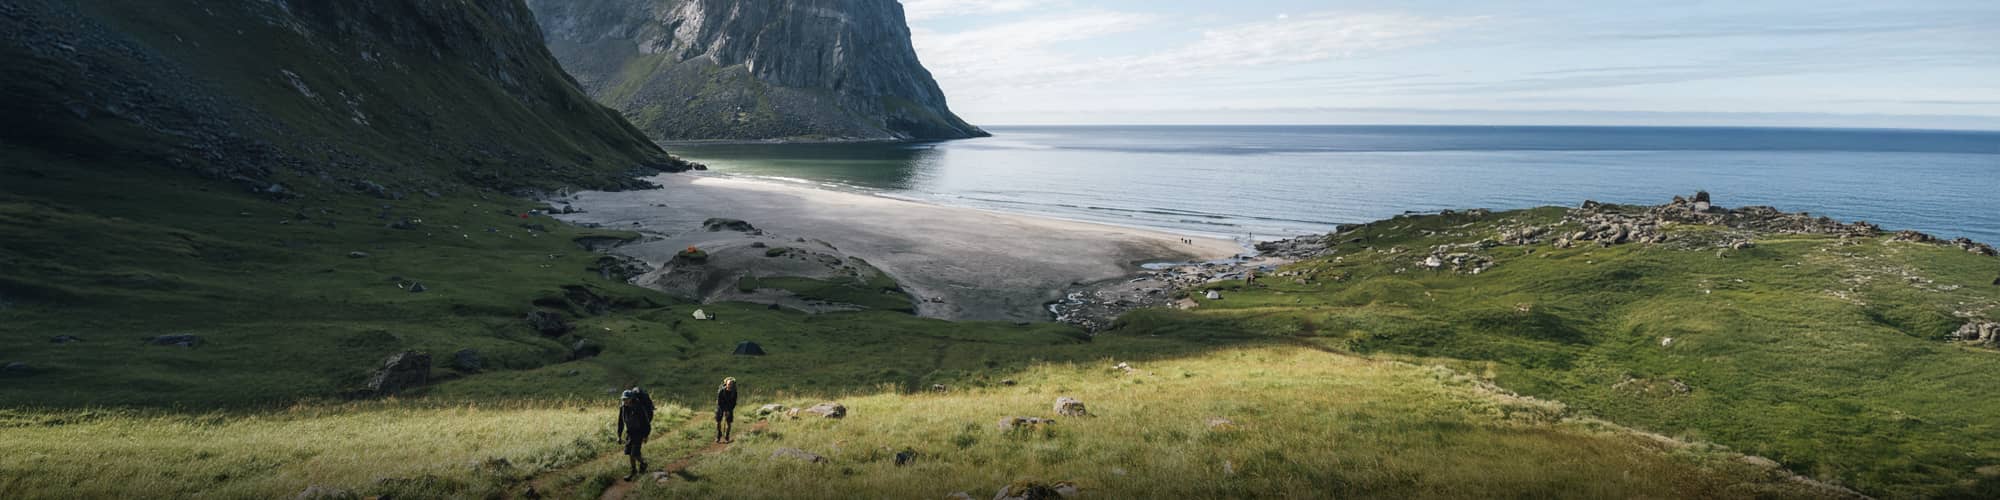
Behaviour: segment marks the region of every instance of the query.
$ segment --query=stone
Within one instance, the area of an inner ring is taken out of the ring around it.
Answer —
[[[945,500],[973,500],[973,498],[968,492],[959,491],[945,496]]]
[[[1743,463],[1766,469],[1774,469],[1779,468],[1781,464],[1768,458],[1754,455],[1744,455],[1738,459]]]
[[[569,324],[561,313],[537,310],[529,312],[526,317],[528,324],[538,332],[545,336],[558,337],[566,334],[573,330],[573,326]]]
[[[351,490],[341,488],[319,485],[310,485],[294,497],[295,500],[357,500],[361,498],[358,494]]]
[[[455,352],[453,356],[453,367],[464,372],[477,372],[483,369],[483,360],[478,351],[468,348]]]
[[[571,359],[574,360],[594,357],[601,354],[604,348],[603,344],[594,340],[585,338],[578,338],[571,346]]]
[[[1033,480],[1022,480],[1000,487],[993,500],[1053,500],[1075,496],[1080,492],[1077,486],[1072,482],[1065,481],[1052,484]]]
[[[803,413],[834,419],[843,418],[847,413],[847,409],[839,403],[835,402],[824,402],[802,410]]]
[[[59,344],[66,344],[80,342],[83,340],[78,337],[70,335],[59,335],[51,338],[49,342]]]
[[[2000,322],[1980,321],[1965,323],[1951,335],[1954,340],[1988,346],[2000,347]]]
[[[1084,404],[1079,400],[1066,396],[1056,398],[1053,408],[1055,414],[1065,416],[1086,416],[1088,412]]]
[[[371,254],[367,252],[359,251],[353,251],[348,253],[348,257],[353,258],[366,258],[371,256]]]
[[[375,395],[386,395],[421,386],[428,383],[430,370],[432,363],[431,357],[426,353],[406,351],[389,356],[366,384],[367,391]]]
[[[730,231],[745,232],[755,231],[756,228],[743,220],[724,218],[711,218],[704,221],[703,225],[704,229],[710,232]]]
[[[181,334],[176,335],[164,335],[145,338],[146,344],[157,346],[171,346],[191,348],[197,347],[205,344],[205,339],[197,335]]]
[[[827,459],[822,456],[796,448],[788,448],[778,448],[771,454],[771,458],[776,459],[780,458],[801,460],[811,463],[826,463]]]
[[[997,428],[1003,432],[1008,432],[1031,427],[1036,427],[1055,423],[1055,420],[1036,417],[1011,416],[1009,417],[1002,417],[997,424]]]
[[[757,417],[763,417],[773,415],[783,414],[787,409],[784,405],[772,403],[763,405],[756,409],[753,415]]]
[[[750,248],[756,248],[761,249],[768,248],[768,245],[766,243],[759,241],[761,242],[754,242],[750,244]]]
[[[931,392],[938,393],[944,393],[949,391],[949,389],[946,385],[942,384],[934,384],[930,387]]]
[[[1017,384],[1017,381],[1013,379],[1004,379],[999,382],[1005,386],[1013,386]]]
[[[33,371],[31,366],[24,362],[14,361],[16,362],[8,362],[0,366],[0,374],[13,375],[22,375],[30,373]]]
[[[1218,300],[1222,298],[1219,292],[1215,290],[1210,290],[1205,293],[1204,297],[1208,300]]]
[[[1130,374],[1136,371],[1129,363],[1121,362],[1112,367],[1113,370],[1119,371],[1125,374]]]
[[[1223,431],[1236,429],[1237,425],[1233,421],[1227,418],[1216,416],[1218,417],[1210,417],[1206,419],[1205,424],[1210,431]]]

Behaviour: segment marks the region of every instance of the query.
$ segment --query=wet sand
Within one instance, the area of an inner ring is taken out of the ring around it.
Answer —
[[[921,316],[959,320],[1049,321],[1045,304],[1058,299],[1066,287],[1128,276],[1140,271],[1141,262],[1220,259],[1247,252],[1233,241],[1185,236],[1149,230],[937,205],[779,182],[708,174],[667,174],[651,179],[664,189],[626,192],[586,192],[553,201],[558,207],[565,202],[586,213],[561,216],[566,220],[648,233],[647,242],[617,248],[618,252],[661,265],[688,245],[708,249],[744,249],[753,244],[804,246],[862,259],[892,276],[919,301],[918,312]],[[763,234],[701,229],[708,218],[741,219],[757,227]]]

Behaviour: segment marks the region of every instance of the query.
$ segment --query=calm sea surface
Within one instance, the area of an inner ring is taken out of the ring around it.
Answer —
[[[1655,204],[1705,188],[1724,206],[1763,205],[1824,215],[2000,244],[2000,132],[1742,128],[1333,126],[1096,126],[1088,127],[991,127],[992,138],[931,143],[805,145],[796,144],[674,145],[668,149],[727,174],[772,178],[937,203],[1169,230],[1182,233],[1258,239],[1330,231],[1334,224],[1375,220],[1406,212],[1480,207],[1506,209],[1596,201]]]

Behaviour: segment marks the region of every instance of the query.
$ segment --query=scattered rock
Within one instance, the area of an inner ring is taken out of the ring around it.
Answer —
[[[58,335],[60,336],[55,336],[50,339],[50,343],[62,344],[66,344],[80,342],[83,340],[78,337],[70,335]]]
[[[453,367],[464,372],[479,372],[483,367],[483,361],[478,351],[468,348],[455,352],[453,356]]]
[[[1024,428],[1041,426],[1055,423],[1055,420],[1036,417],[1009,416],[1001,418],[998,423],[997,428],[1003,432],[1009,432]]]
[[[157,346],[172,346],[192,348],[205,344],[205,339],[196,335],[181,334],[177,335],[164,335],[145,338],[146,344]]]
[[[773,459],[784,458],[801,460],[812,463],[826,463],[827,459],[819,455],[796,448],[790,448],[788,447],[775,449],[771,456]]]
[[[803,413],[819,416],[826,418],[843,418],[847,413],[847,409],[839,403],[835,402],[824,402],[802,410]]]
[[[1135,368],[1125,362],[1120,362],[1112,367],[1113,370],[1119,371],[1125,374],[1131,374],[1135,372]]]
[[[1074,398],[1064,396],[1056,399],[1053,407],[1054,411],[1057,415],[1068,416],[1085,416],[1089,413],[1082,402]]]
[[[295,500],[358,500],[362,498],[354,491],[335,487],[316,485],[312,485],[307,487],[295,496]]]
[[[1073,482],[1064,481],[1050,484],[1032,480],[1021,480],[1000,488],[996,494],[993,500],[1054,500],[1078,495],[1079,490]]]
[[[375,395],[387,395],[427,384],[432,361],[431,357],[425,353],[406,351],[389,356],[366,384],[367,391]]]
[[[1216,417],[1210,417],[1206,420],[1205,424],[1210,431],[1223,431],[1236,429],[1237,425],[1232,420],[1220,416]]]
[[[1993,347],[2000,347],[2000,322],[1977,321],[1964,324],[1950,336],[1958,341]]]
[[[367,252],[359,251],[353,251],[348,254],[348,257],[353,258],[366,258],[371,256],[371,254]]]
[[[557,337],[567,334],[575,328],[566,321],[561,313],[537,310],[527,313],[526,320],[529,325],[544,336]]]
[[[711,218],[704,221],[703,225],[704,229],[710,232],[730,231],[745,232],[749,232],[757,230],[752,225],[742,220],[725,218]]]
[[[571,345],[571,359],[574,360],[594,357],[602,353],[604,346],[602,343],[586,338],[580,338]]]

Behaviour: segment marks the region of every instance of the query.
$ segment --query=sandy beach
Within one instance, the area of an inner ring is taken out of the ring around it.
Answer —
[[[809,247],[816,252],[861,259],[890,275],[919,300],[918,314],[928,317],[971,320],[1042,321],[1050,319],[1044,305],[1059,298],[1066,287],[1129,276],[1144,262],[1218,259],[1247,252],[1234,241],[1184,236],[1142,229],[943,206],[781,182],[710,174],[667,174],[650,179],[664,189],[623,192],[583,192],[551,202],[560,207],[565,202],[584,213],[561,216],[566,220],[646,233],[645,241],[615,250],[660,267],[689,245],[717,255],[760,255],[768,248],[781,245]],[[744,267],[733,272],[764,276],[785,271],[748,257],[715,259],[718,263]],[[755,231],[707,231],[702,224],[710,218],[740,219],[756,227]],[[708,290],[727,289],[727,282],[695,285]]]

